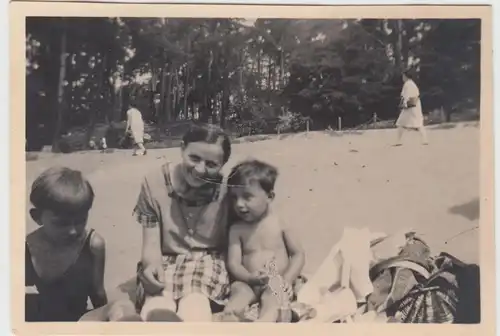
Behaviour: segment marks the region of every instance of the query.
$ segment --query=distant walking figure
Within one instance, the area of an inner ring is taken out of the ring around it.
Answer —
[[[133,154],[134,156],[141,155],[145,155],[147,152],[143,144],[144,142],[144,124],[141,112],[136,108],[135,104],[131,103],[128,111],[127,112],[127,124],[125,132],[128,132],[130,128],[134,143],[136,146]],[[137,147],[141,150],[138,153]]]
[[[411,77],[408,71],[404,71],[402,75],[404,84],[401,93],[401,98],[400,105],[401,111],[396,123],[398,130],[398,141],[396,146],[402,146],[402,137],[405,130],[410,129],[416,129],[420,132],[424,146],[428,143],[426,131],[424,127],[424,122],[420,98],[420,94],[419,89]]]

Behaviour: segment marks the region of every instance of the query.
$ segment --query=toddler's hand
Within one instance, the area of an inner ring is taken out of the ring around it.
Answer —
[[[252,277],[250,283],[252,285],[260,286],[261,285],[265,285],[267,284],[269,280],[269,276],[263,272],[262,271],[252,272]]]
[[[283,290],[286,295],[287,295],[290,300],[293,298],[294,294],[294,289],[292,285],[288,282],[287,281],[283,281]]]

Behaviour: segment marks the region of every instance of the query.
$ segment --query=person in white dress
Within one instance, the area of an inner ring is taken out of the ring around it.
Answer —
[[[132,135],[134,142],[136,146],[133,154],[134,156],[141,155],[145,155],[147,152],[144,146],[144,124],[141,112],[133,105],[135,104],[130,104],[130,108],[127,112],[127,125],[125,131],[126,132],[130,131]]]
[[[402,146],[402,137],[405,130],[416,129],[420,132],[424,146],[428,144],[426,131],[424,125],[424,120],[423,116],[419,89],[415,83],[411,78],[409,73],[407,71],[402,74],[404,84],[401,93],[401,106],[400,104],[401,111],[396,123],[398,130],[398,141],[396,146]]]

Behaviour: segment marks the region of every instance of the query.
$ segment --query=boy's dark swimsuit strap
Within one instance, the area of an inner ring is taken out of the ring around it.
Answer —
[[[90,251],[90,240],[92,236],[95,231],[94,229],[90,229],[88,233],[84,243],[82,245],[77,257],[71,265],[58,277],[52,280],[47,280],[40,277],[36,271],[33,264],[31,252],[30,253],[28,242],[25,243],[25,264],[28,269],[26,269],[26,279],[30,279],[32,274],[38,280],[44,282],[48,284],[52,282],[59,281],[63,278],[70,272],[73,267],[79,260],[83,252]]]

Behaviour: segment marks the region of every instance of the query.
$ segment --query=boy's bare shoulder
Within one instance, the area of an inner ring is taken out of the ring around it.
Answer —
[[[41,228],[39,228],[34,231],[28,234],[25,239],[27,244],[30,245],[35,245],[40,243],[40,242],[43,238],[41,234],[42,232]]]
[[[89,245],[90,243],[90,248],[93,253],[102,253],[105,249],[105,242],[104,238],[95,231],[93,231],[92,236],[91,234]]]

